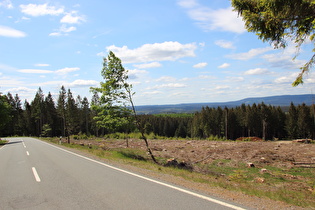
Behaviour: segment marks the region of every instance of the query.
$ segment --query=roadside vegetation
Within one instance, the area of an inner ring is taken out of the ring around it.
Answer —
[[[62,145],[74,149],[89,153],[103,159],[121,164],[131,165],[135,167],[146,169],[157,173],[168,174],[173,176],[180,177],[192,182],[210,187],[218,187],[233,191],[241,192],[249,195],[266,198],[278,201],[282,201],[288,204],[302,207],[315,208],[315,170],[313,166],[305,167],[292,167],[278,166],[267,164],[256,167],[251,166],[244,162],[236,160],[232,158],[220,158],[207,163],[186,163],[179,161],[172,165],[174,159],[170,159],[157,155],[156,158],[160,164],[158,165],[153,162],[144,148],[128,148],[125,140],[107,138],[105,144],[103,139],[86,140],[85,144],[73,139],[71,145],[63,141]],[[58,144],[59,138],[44,138],[43,140]],[[216,141],[216,144],[221,143],[235,142],[235,141]],[[102,144],[95,144],[92,142],[102,142]],[[118,145],[118,141],[120,146],[114,147],[110,145]],[[253,161],[253,165],[260,164]],[[186,140],[179,140],[184,142]]]
[[[9,142],[6,140],[1,140],[0,138],[0,146],[5,145],[7,143]]]

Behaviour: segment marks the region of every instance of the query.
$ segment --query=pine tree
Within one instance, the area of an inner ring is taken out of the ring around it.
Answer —
[[[287,115],[286,125],[286,129],[288,134],[288,137],[292,139],[296,139],[298,136],[298,127],[297,122],[298,116],[298,112],[294,104],[292,103],[291,102],[289,109],[289,111]]]
[[[55,136],[59,134],[57,133],[58,127],[58,123],[57,112],[53,98],[50,91],[45,99],[44,124],[47,124],[46,127],[47,127],[47,125],[51,128],[51,133],[49,133],[49,136]]]
[[[67,132],[66,123],[66,91],[64,87],[65,86],[62,86],[60,92],[59,90],[59,95],[57,103],[57,113],[59,117],[59,127],[60,133],[62,136],[66,136]]]
[[[78,117],[78,109],[75,101],[73,97],[72,93],[70,89],[69,88],[67,93],[66,110],[66,115],[65,113],[66,119],[67,135],[68,137],[79,132],[78,130],[80,126],[80,123]]]
[[[31,103],[31,114],[36,126],[35,129],[35,134],[36,136],[40,136],[42,130],[43,122],[43,117],[44,111],[43,113],[44,107],[44,96],[43,92],[40,87],[36,93],[35,97]]]

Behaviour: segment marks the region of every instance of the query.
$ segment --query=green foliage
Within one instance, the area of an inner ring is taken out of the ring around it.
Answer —
[[[52,134],[52,129],[50,125],[48,124],[44,124],[42,128],[42,133],[40,134],[44,137],[50,137]]]
[[[292,1],[284,0],[232,0],[232,5],[237,12],[242,16],[248,31],[252,32],[256,32],[257,36],[263,41],[267,41],[273,44],[275,48],[286,48],[288,39],[296,42],[296,47],[299,48],[306,41],[310,39],[314,43],[315,30],[315,20],[314,16],[315,12],[315,6],[314,1],[308,0],[296,0]],[[301,72],[292,85],[296,86],[303,83],[303,75],[308,72],[315,62],[315,53],[308,62],[301,68]]]
[[[89,139],[89,136],[83,133],[84,134],[80,133],[77,135],[72,135],[69,137],[75,140],[84,140]]]
[[[224,137],[220,137],[216,135],[210,135],[207,139],[207,140],[212,141],[225,141],[228,140]]]
[[[97,115],[94,118],[96,121],[98,127],[104,127],[110,131],[120,130],[119,129],[125,126],[130,122],[131,110],[126,107],[131,104],[130,98],[132,94],[131,91],[132,86],[127,83],[128,77],[127,71],[124,68],[121,63],[121,61],[114,53],[110,51],[108,57],[104,59],[103,64],[103,68],[101,73],[105,81],[100,83],[101,87],[95,88],[91,88],[91,90],[94,94],[98,93],[102,94],[97,104],[92,104],[92,109],[96,111]]]
[[[9,142],[5,140],[1,140],[0,138],[0,145],[5,145],[5,144]]]
[[[194,116],[194,113],[162,113],[160,114],[154,114],[154,116],[161,117],[169,117],[178,118],[183,117],[181,118],[192,117]]]
[[[0,123],[0,130],[9,122],[10,118],[10,109],[11,109],[10,105],[7,100],[6,96],[2,96],[0,93],[0,120],[1,118]]]

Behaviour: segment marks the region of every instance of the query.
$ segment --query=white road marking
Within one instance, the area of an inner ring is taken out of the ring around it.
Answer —
[[[37,172],[35,167],[32,167],[32,169],[35,179],[37,182],[41,182],[41,180]]]
[[[217,200],[213,198],[206,196],[178,187],[159,181],[143,176],[112,166],[95,160],[89,158],[75,153],[58,147],[48,143],[38,140],[39,141],[43,143],[47,144],[53,147],[63,151],[82,158],[107,167],[124,173],[143,179],[157,184],[171,188],[190,195],[206,200],[210,201],[211,202],[237,210],[244,210],[246,209],[221,201]]]
[[[24,147],[25,149],[26,147],[26,146],[23,140],[22,143]]]
[[[30,155],[28,151],[26,151],[26,154],[29,156]]]

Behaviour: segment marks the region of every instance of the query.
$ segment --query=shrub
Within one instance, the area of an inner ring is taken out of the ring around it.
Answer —
[[[235,140],[237,141],[255,141],[253,142],[260,141],[264,141],[264,140],[258,137],[240,137]]]

